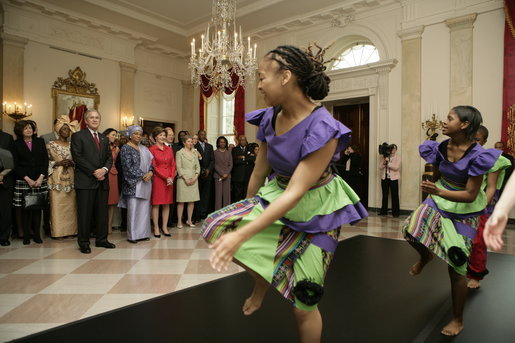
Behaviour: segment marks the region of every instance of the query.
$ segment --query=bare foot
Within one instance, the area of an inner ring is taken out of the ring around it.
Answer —
[[[473,289],[481,288],[480,287],[480,282],[479,280],[471,279],[470,279],[467,284],[467,287]]]
[[[433,255],[431,254],[427,254],[426,256],[422,258],[410,268],[409,274],[413,276],[420,274],[427,263],[428,263],[433,259]]]
[[[253,293],[253,295],[245,300],[243,307],[243,311],[244,315],[250,315],[256,311],[260,308],[263,300],[263,298],[259,299],[254,299],[256,298]]]
[[[463,329],[464,327],[463,322],[459,320],[454,319],[449,323],[442,329],[441,333],[447,336],[455,336],[459,334]]]

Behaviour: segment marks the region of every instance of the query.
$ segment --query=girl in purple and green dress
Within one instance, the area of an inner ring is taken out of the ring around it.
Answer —
[[[247,120],[258,127],[257,138],[260,142],[260,149],[249,184],[246,199],[221,209],[209,216],[204,223],[202,233],[214,250],[210,259],[213,268],[219,270],[226,269],[232,260],[241,265],[254,277],[255,285],[252,293],[243,306],[243,314],[250,315],[260,307],[264,296],[270,285],[275,288],[292,303],[301,342],[320,342],[323,321],[317,307],[323,292],[324,277],[337,245],[339,229],[342,224],[355,223],[368,215],[356,194],[339,176],[332,174],[328,167],[331,161],[337,160],[340,152],[345,149],[350,139],[350,130],[332,117],[326,109],[315,104],[312,100],[321,100],[328,94],[330,81],[324,71],[323,48],[314,54],[311,47],[304,51],[292,46],[280,46],[268,53],[260,63],[258,87],[269,107],[246,114]],[[275,178],[265,185],[265,179],[273,169]]]
[[[451,284],[453,308],[453,319],[443,328],[442,333],[446,335],[458,335],[463,328],[463,312],[467,291],[467,264],[479,221],[480,215],[484,213],[487,204],[485,192],[481,188],[483,176],[495,163],[500,152],[493,149],[485,150],[475,142],[475,135],[482,121],[481,113],[473,106],[456,106],[450,110],[442,131],[449,139],[440,143],[433,141],[426,141],[419,148],[421,157],[436,167],[440,176],[436,182],[422,181],[421,189],[431,195],[407,218],[402,229],[405,239],[420,253],[420,260],[410,268],[410,275],[418,275],[427,263],[433,259],[433,253],[447,262]]]

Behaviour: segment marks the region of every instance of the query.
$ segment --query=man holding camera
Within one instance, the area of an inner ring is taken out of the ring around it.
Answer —
[[[400,212],[399,201],[399,194],[398,181],[400,177],[400,172],[401,160],[399,156],[397,156],[397,146],[394,144],[388,145],[386,142],[378,148],[381,155],[380,164],[381,177],[382,197],[382,206],[379,214],[384,216],[388,214],[388,196],[391,189],[392,201],[392,213],[393,217],[399,217]]]

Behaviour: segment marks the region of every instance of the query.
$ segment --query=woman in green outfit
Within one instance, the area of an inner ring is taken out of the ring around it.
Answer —
[[[250,123],[258,126],[257,138],[260,142],[260,149],[249,184],[246,199],[221,209],[209,216],[204,223],[202,234],[214,250],[210,258],[212,266],[217,270],[226,269],[233,259],[253,276],[255,284],[252,294],[243,304],[243,314],[249,315],[258,310],[268,289],[271,285],[292,303],[301,342],[320,342],[322,329],[322,318],[317,307],[323,293],[323,283],[326,272],[337,245],[340,225],[354,223],[367,215],[356,194],[339,176],[332,174],[329,168],[330,162],[338,159],[339,154],[349,144],[350,130],[334,119],[326,109],[315,104],[312,100],[322,100],[328,93],[330,80],[324,72],[323,49],[313,54],[311,47],[304,51],[292,46],[280,46],[268,53],[260,63],[258,87],[269,107],[249,113],[246,118]],[[265,180],[273,170],[274,178],[265,185]]]

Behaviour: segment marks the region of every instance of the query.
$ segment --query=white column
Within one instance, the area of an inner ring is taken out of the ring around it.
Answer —
[[[463,105],[472,105],[473,59],[473,23],[476,21],[477,13],[467,15],[447,20],[445,21],[450,30],[450,106]]]
[[[24,56],[25,47],[28,42],[28,39],[3,32],[1,35],[1,70],[2,80],[0,88],[2,97],[1,102],[7,102],[12,103],[14,102],[23,104],[24,100]],[[11,132],[15,122],[1,115],[0,126],[4,131]]]
[[[134,123],[137,123],[138,118],[136,118],[134,108],[135,86],[135,73],[137,69],[136,65],[130,64],[123,62],[119,62],[120,68],[120,128],[125,129],[122,123],[122,117],[127,116],[134,116]]]
[[[398,33],[402,41],[402,50],[401,71],[402,75],[401,96],[401,126],[402,162],[401,175],[402,187],[400,187],[400,207],[403,209],[414,209],[419,204],[421,194],[419,185],[421,172],[420,167],[420,159],[418,151],[418,146],[420,145],[421,107],[421,42],[424,26],[420,26],[403,30]]]

